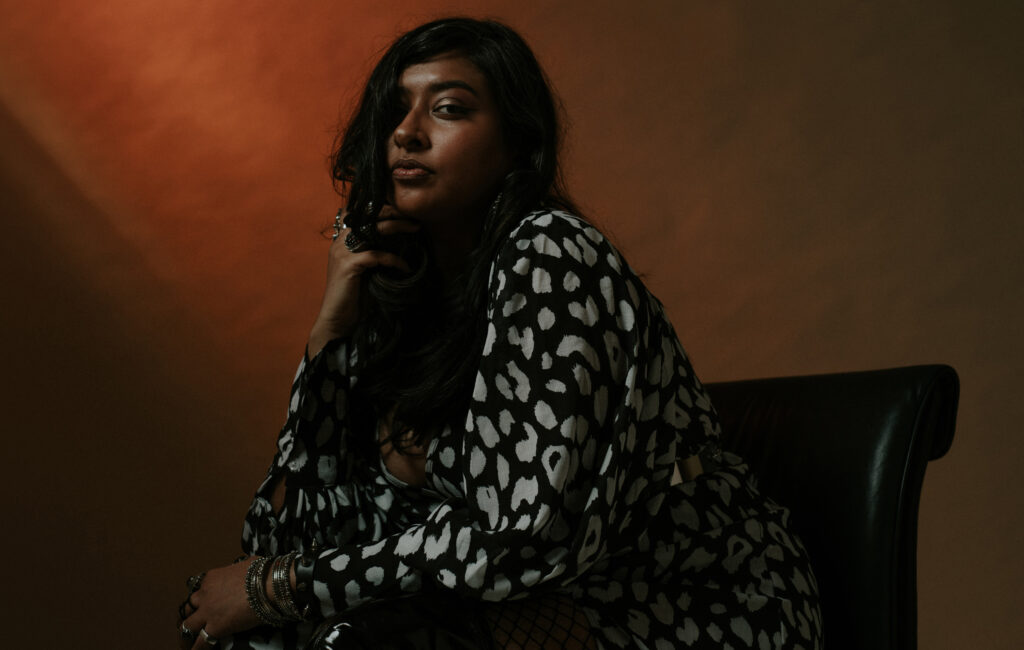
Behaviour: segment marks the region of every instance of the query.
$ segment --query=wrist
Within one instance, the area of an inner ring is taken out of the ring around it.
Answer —
[[[311,613],[315,615],[320,611],[320,604],[313,594],[313,578],[316,561],[322,549],[319,544],[314,541],[293,564],[292,570],[295,580],[295,591],[297,604],[302,611]]]
[[[246,594],[250,608],[263,623],[279,627],[291,621],[297,621],[305,619],[305,613],[297,606],[293,567],[300,554],[293,552],[281,556],[271,557],[257,557],[250,566],[246,575]]]
[[[310,360],[331,341],[336,339],[343,338],[351,334],[352,327],[344,327],[334,322],[325,320],[318,318],[310,332],[307,344],[307,356]]]

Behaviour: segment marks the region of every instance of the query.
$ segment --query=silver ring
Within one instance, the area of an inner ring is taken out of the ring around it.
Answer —
[[[199,633],[205,643],[211,646],[215,646],[219,643],[219,639],[215,638],[211,636],[206,632],[205,628],[202,628]]]
[[[344,244],[349,251],[354,252],[358,252],[375,248],[379,235],[376,222],[371,222],[350,231],[344,240]]]
[[[338,239],[340,235],[342,229],[347,228],[347,225],[343,223],[342,218],[342,209],[339,208],[334,220],[332,241]]]
[[[202,582],[206,574],[205,570],[199,574],[194,575],[188,578],[186,582],[186,585],[189,590],[190,595],[191,594],[199,590]]]
[[[180,634],[183,639],[191,641],[195,639],[195,633],[190,630],[183,622],[180,627]]]

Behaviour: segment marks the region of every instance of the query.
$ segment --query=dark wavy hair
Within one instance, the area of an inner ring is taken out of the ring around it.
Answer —
[[[401,254],[413,269],[410,274],[382,268],[366,273],[362,318],[353,336],[358,352],[358,380],[348,412],[354,431],[371,430],[376,419],[394,411],[389,440],[398,450],[425,443],[464,412],[468,405],[483,344],[489,268],[499,248],[527,212],[540,206],[577,211],[564,188],[558,162],[561,137],[559,111],[544,74],[530,48],[516,32],[499,22],[456,17],[426,23],[397,38],[373,70],[354,116],[339,137],[332,159],[334,180],[346,202],[347,222],[355,228],[376,218],[376,209],[388,200],[390,181],[386,143],[403,117],[398,88],[399,77],[407,67],[453,52],[468,58],[484,74],[499,111],[504,141],[514,157],[514,170],[506,176],[491,208],[481,214],[475,247],[457,278],[444,281],[426,244],[416,236],[392,237],[380,246]]]

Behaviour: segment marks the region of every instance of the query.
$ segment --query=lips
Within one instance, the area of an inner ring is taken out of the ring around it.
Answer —
[[[401,159],[392,164],[392,176],[397,180],[417,180],[425,178],[434,172],[431,169],[418,161],[411,159]]]

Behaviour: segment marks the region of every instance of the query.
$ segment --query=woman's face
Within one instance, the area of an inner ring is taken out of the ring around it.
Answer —
[[[471,226],[493,199],[503,178],[512,168],[510,155],[502,134],[500,115],[485,77],[475,64],[457,54],[448,54],[405,68],[399,79],[399,97],[402,118],[386,145],[391,173],[392,203],[399,213],[438,230],[460,229],[468,234],[476,231]]]

